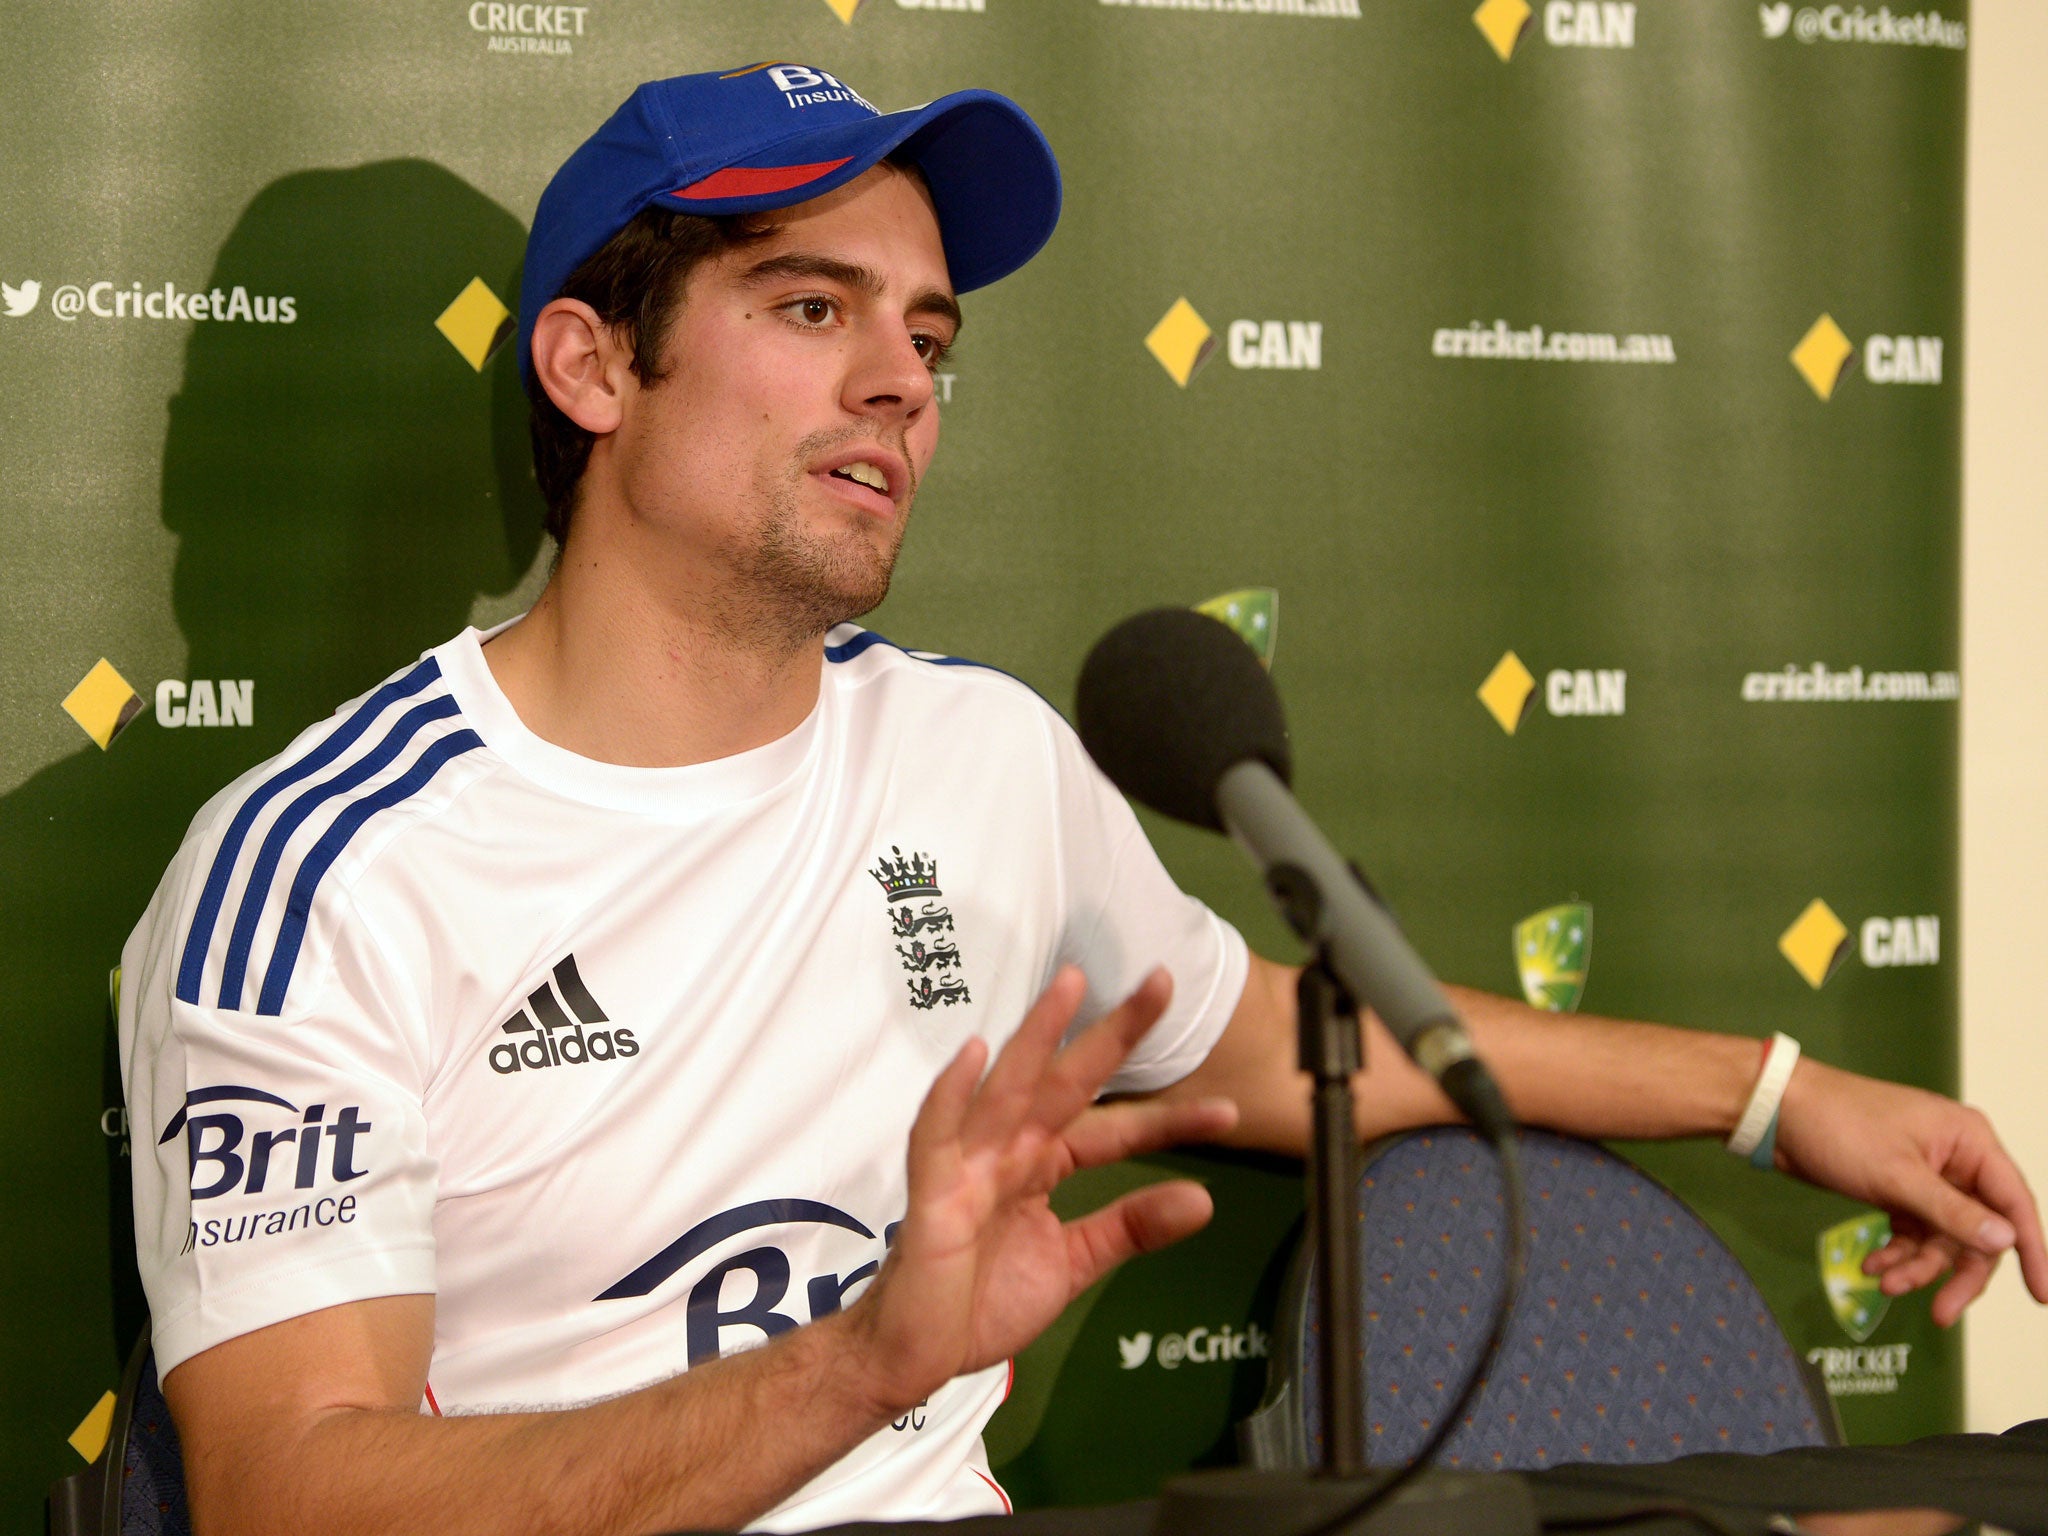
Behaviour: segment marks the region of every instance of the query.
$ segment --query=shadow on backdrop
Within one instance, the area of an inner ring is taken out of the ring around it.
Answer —
[[[193,323],[180,392],[169,401],[161,517],[178,539],[172,598],[189,653],[185,678],[254,680],[250,727],[166,730],[152,721],[152,677],[130,676],[145,698],[144,712],[105,754],[89,743],[0,800],[0,969],[10,992],[10,1070],[0,1078],[0,1295],[9,1316],[0,1341],[0,1507],[33,1512],[52,1479],[81,1465],[65,1439],[115,1377],[142,1315],[129,1226],[126,1138],[107,1000],[107,974],[195,811],[219,788],[340,704],[464,625],[478,596],[507,593],[529,570],[543,540],[527,445],[525,401],[507,350],[476,371],[435,327],[436,316],[477,276],[499,295],[514,295],[525,230],[514,216],[447,171],[419,160],[288,175],[265,188],[242,214],[217,257],[207,287],[295,298],[294,323]]]

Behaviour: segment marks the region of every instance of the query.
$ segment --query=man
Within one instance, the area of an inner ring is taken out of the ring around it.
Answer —
[[[204,809],[125,955],[121,1017],[138,1146],[137,1218],[159,1352],[201,1530],[629,1531],[1001,1510],[978,1445],[1015,1353],[1106,1268],[1199,1228],[1208,1197],[1185,1182],[1147,1188],[1063,1229],[1045,1196],[1072,1169],[1195,1138],[1299,1150],[1307,1101],[1293,1068],[1292,979],[1169,883],[1129,813],[1049,708],[1001,674],[900,651],[845,623],[879,602],[939,428],[931,375],[961,325],[955,294],[1013,271],[1048,238],[1059,198],[1051,151],[1013,103],[970,92],[889,118],[823,71],[776,64],[646,85],[559,172],[535,214],[518,344],[535,403],[536,464],[564,552],[535,609],[493,635],[463,634],[304,736]],[[1897,1238],[1876,1262],[1893,1294],[1953,1272],[1934,1309],[1951,1322],[2010,1246],[2045,1300],[2048,1263],[2032,1198],[1982,1118],[1935,1096],[1852,1077],[1748,1040],[1549,1015],[1461,993],[1476,1038],[1524,1118],[1593,1135],[1760,1134],[1775,1123],[1777,1166],[1892,1210]],[[1358,1101],[1363,1135],[1447,1119],[1449,1106],[1381,1037]]]

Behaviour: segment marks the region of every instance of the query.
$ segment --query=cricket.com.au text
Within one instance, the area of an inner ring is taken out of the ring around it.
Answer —
[[[1804,666],[1789,664],[1775,672],[1752,672],[1744,676],[1741,695],[1746,702],[1953,702],[1960,697],[1959,673],[1951,671],[1876,671],[1857,666],[1838,670],[1817,662]]]
[[[1519,361],[1666,364],[1677,362],[1673,340],[1668,334],[1622,334],[1548,330],[1540,324],[1518,329],[1499,319],[1489,326],[1475,320],[1464,327],[1436,329],[1430,349],[1436,357]]]

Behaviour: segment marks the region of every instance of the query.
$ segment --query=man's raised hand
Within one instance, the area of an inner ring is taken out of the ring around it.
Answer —
[[[855,1306],[883,1403],[908,1407],[948,1380],[1005,1359],[1032,1341],[1077,1294],[1122,1260],[1172,1243],[1205,1225],[1213,1211],[1206,1191],[1188,1180],[1149,1185],[1073,1222],[1061,1223],[1048,1202],[1052,1190],[1072,1172],[1187,1141],[1209,1139],[1229,1130],[1237,1115],[1229,1100],[1139,1101],[1096,1107],[1096,1095],[1167,1006],[1172,986],[1164,970],[1155,970],[1129,999],[1063,1049],[1062,1041],[1086,990],[1078,968],[1060,970],[985,1075],[986,1045],[971,1039],[935,1081],[910,1132],[907,1210],[877,1281]]]
[[[2048,1253],[2036,1204],[2019,1169],[1982,1113],[1932,1093],[1849,1073],[1803,1058],[1786,1089],[1776,1149],[1780,1169],[1888,1211],[1893,1239],[1864,1263],[1890,1297],[1948,1278],[1932,1301],[1932,1317],[1940,1326],[1950,1326],[1983,1290],[2005,1250],[2016,1250],[2027,1287],[2035,1299],[2048,1304]]]

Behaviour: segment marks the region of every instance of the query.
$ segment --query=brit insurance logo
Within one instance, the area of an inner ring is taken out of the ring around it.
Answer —
[[[1828,402],[1860,358],[1864,377],[1874,384],[1940,386],[1944,376],[1944,339],[1938,335],[1872,334],[1858,347],[1829,313],[1822,313],[1789,354],[1789,361],[1820,400]]]
[[[743,1250],[704,1269],[690,1285],[684,1317],[687,1357],[690,1367],[718,1358],[724,1350],[751,1347],[840,1311],[853,1288],[873,1278],[896,1231],[892,1224],[879,1234],[859,1217],[824,1202],[801,1198],[776,1198],[749,1202],[704,1218],[595,1297],[598,1302],[647,1297],[688,1268],[722,1248],[743,1244]],[[832,1266],[808,1277],[792,1297],[793,1258],[803,1255],[813,1264],[825,1263],[829,1254]]]
[[[1637,5],[1619,0],[1548,0],[1539,7],[1526,0],[1484,0],[1470,16],[1474,26],[1504,64],[1511,61],[1526,38],[1539,35],[1548,46],[1569,48],[1634,49],[1636,36]]]
[[[1540,686],[1534,674],[1512,649],[1504,653],[1476,691],[1479,701],[1506,734],[1515,736],[1539,698],[1552,716],[1618,716],[1626,714],[1627,671],[1619,668],[1551,668]]]
[[[486,1056],[492,1070],[500,1076],[632,1059],[641,1049],[630,1027],[605,1027],[611,1022],[582,979],[572,953],[554,965],[550,977],[526,997],[525,1006],[500,1026],[501,1039],[492,1044]]]
[[[296,296],[256,293],[241,284],[192,291],[172,282],[95,280],[85,283],[60,283],[50,290],[48,306],[40,305],[45,286],[39,278],[25,278],[16,283],[0,279],[0,309],[6,317],[21,318],[45,312],[61,322],[110,320],[123,321],[176,321],[218,323],[294,324],[298,317]]]
[[[1320,371],[1323,359],[1323,324],[1320,320],[1242,318],[1229,321],[1222,334],[1223,350],[1233,368],[1241,370]],[[1145,337],[1145,347],[1176,385],[1185,388],[1218,349],[1218,332],[1205,320],[1184,295],[1171,306]]]
[[[1967,23],[1948,19],[1938,10],[1916,13],[1894,12],[1886,5],[1872,10],[1860,5],[1795,6],[1787,0],[1757,6],[1763,39],[1772,40],[1792,37],[1805,44],[1822,42],[1937,47],[1963,51],[1967,46]]]
[[[943,904],[936,859],[917,851],[905,857],[900,847],[892,845],[889,855],[882,855],[870,873],[882,890],[889,909],[891,933],[902,968],[910,974],[906,979],[911,1006],[923,1010],[972,1002],[950,909]]]
[[[257,1198],[260,1208],[217,1217],[194,1215],[189,1227],[184,1251],[352,1224],[358,1211],[353,1193],[315,1193],[325,1187],[349,1184],[369,1173],[364,1143],[374,1128],[359,1105],[330,1106],[319,1101],[302,1107],[259,1087],[229,1084],[192,1089],[159,1138],[160,1147],[183,1135],[187,1145],[191,1201],[196,1203],[237,1195]]]
[[[723,81],[757,76],[782,95],[786,106],[792,109],[841,102],[852,102],[879,116],[879,109],[857,92],[826,71],[781,60],[768,60],[720,76]],[[730,174],[722,172],[710,180]]]
[[[486,52],[510,55],[548,57],[572,55],[577,41],[586,36],[591,7],[587,5],[508,3],[503,0],[476,0],[465,8],[469,30],[484,35]]]

